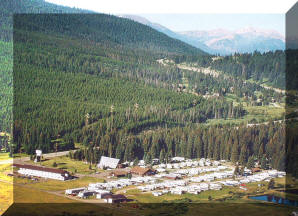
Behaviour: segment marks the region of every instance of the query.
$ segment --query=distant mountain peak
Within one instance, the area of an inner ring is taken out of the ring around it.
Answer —
[[[235,30],[231,30],[222,28],[213,29],[209,30],[196,30],[179,32],[175,32],[157,23],[152,22],[144,17],[138,15],[124,14],[120,14],[119,17],[130,19],[135,21],[149,26],[173,38],[180,40],[198,48],[206,52],[213,54],[221,54],[223,55],[232,54],[236,52],[242,53],[247,52],[253,52],[256,50],[262,52],[272,51],[277,50],[281,50],[285,49],[285,38],[282,34],[275,30],[269,29],[264,29],[258,28],[251,26],[247,26],[243,28]]]
[[[204,30],[190,31],[178,32],[181,34],[192,39],[192,40],[196,40],[208,46],[212,53],[229,54],[236,52],[244,53],[245,52],[252,52],[256,50],[262,52],[272,51],[281,49],[282,51],[285,47],[285,38],[282,34],[275,30],[269,29],[264,29],[248,26],[241,29],[233,30],[221,29],[223,28],[208,30]]]
[[[282,34],[275,30],[271,29],[265,29],[257,28],[249,26],[235,31],[234,30],[235,34],[242,34],[240,35],[249,34],[253,34],[257,36],[270,37],[277,39],[279,39],[285,41],[285,36],[282,35]]]

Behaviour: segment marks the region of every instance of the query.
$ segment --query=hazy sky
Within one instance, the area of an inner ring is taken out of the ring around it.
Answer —
[[[240,29],[246,27],[252,27],[266,29],[273,29],[284,35],[285,23],[285,13],[293,4],[294,0],[273,1],[271,0],[252,0],[248,1],[230,0],[209,0],[207,1],[191,0],[119,0],[45,0],[53,3],[72,7],[81,8],[103,13],[118,14],[134,14],[142,16],[148,19],[149,21],[158,23],[174,31],[201,30],[207,30],[221,28],[231,30]]]
[[[252,27],[266,29],[273,29],[279,32],[284,35],[285,27],[285,14],[138,14],[144,17],[153,22],[155,22],[165,26],[175,31],[198,30],[207,30],[221,28],[225,29],[232,30],[240,29],[246,27]]]

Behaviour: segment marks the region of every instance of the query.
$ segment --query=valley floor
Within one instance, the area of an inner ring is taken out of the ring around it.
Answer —
[[[40,179],[36,182],[29,179],[7,177],[7,173],[11,171],[11,164],[1,165],[0,180],[1,193],[0,195],[1,203],[0,207],[2,213],[7,209],[12,202],[12,196],[15,202],[20,203],[64,203],[67,210],[74,203],[80,203],[93,204],[81,211],[88,209],[93,210],[104,209],[104,212],[116,209],[119,213],[124,214],[137,215],[141,212],[144,215],[149,215],[156,212],[172,211],[173,205],[181,206],[181,203],[184,203],[180,211],[184,211],[182,215],[191,215],[195,212],[209,212],[208,215],[218,215],[218,211],[224,211],[228,215],[236,215],[245,209],[245,212],[251,215],[287,215],[298,208],[281,205],[262,204],[262,202],[254,201],[247,197],[252,195],[273,194],[282,197],[289,196],[283,191],[286,183],[286,178],[276,178],[275,183],[276,187],[271,190],[267,189],[268,182],[262,182],[248,183],[246,191],[237,187],[224,186],[220,191],[211,190],[202,192],[197,195],[191,194],[176,195],[168,194],[157,197],[153,196],[151,192],[142,192],[138,190],[136,186],[130,186],[124,189],[114,190],[114,194],[123,194],[134,201],[128,204],[102,204],[104,201],[93,198],[81,199],[76,197],[68,196],[64,194],[65,189],[72,188],[82,187],[86,186],[90,183],[108,181],[114,180],[104,175],[91,177],[91,173],[88,173],[84,163],[79,161],[73,161],[65,156],[60,156],[51,158],[42,164],[49,167],[54,160],[59,164],[70,171],[71,167],[80,163],[82,167],[78,169],[78,175],[80,178],[63,182],[61,181],[46,179]],[[290,198],[298,200],[298,196],[292,194]],[[100,173],[109,172],[100,170]],[[63,160],[63,164],[58,162]]]

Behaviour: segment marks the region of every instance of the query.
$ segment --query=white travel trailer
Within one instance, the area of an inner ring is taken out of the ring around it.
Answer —
[[[78,197],[85,199],[86,198],[90,196],[93,196],[95,192],[94,191],[84,190],[85,191],[81,191],[78,193]]]
[[[170,160],[173,162],[181,162],[185,161],[185,158],[183,157],[174,157]]]
[[[110,194],[111,194],[111,192],[107,190],[97,190],[95,191],[96,193],[96,198],[98,199],[102,199],[103,197],[104,196]]]
[[[154,195],[152,196],[161,196],[162,194],[162,192],[156,191],[151,193]]]
[[[65,195],[76,195],[80,192],[86,190],[86,188],[84,187],[80,188],[69,189],[65,190]]]
[[[172,169],[173,168],[172,164],[166,164],[167,169]]]
[[[223,187],[219,184],[214,183],[210,183],[209,187],[211,191],[212,190],[221,190],[222,188]]]
[[[209,185],[206,183],[202,183],[199,185],[201,190],[204,191],[209,190]]]
[[[162,164],[164,163],[160,164],[157,166],[160,168],[166,168],[167,167],[166,164]]]

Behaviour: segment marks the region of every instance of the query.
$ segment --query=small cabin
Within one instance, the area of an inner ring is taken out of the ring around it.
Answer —
[[[150,168],[144,168],[142,167],[136,166],[131,169],[131,173],[134,174],[138,175],[143,176],[155,175],[156,173],[156,171]]]
[[[118,177],[116,178],[123,177],[124,177],[131,172],[124,170],[114,170],[116,171],[112,171],[110,175],[113,177]]]

